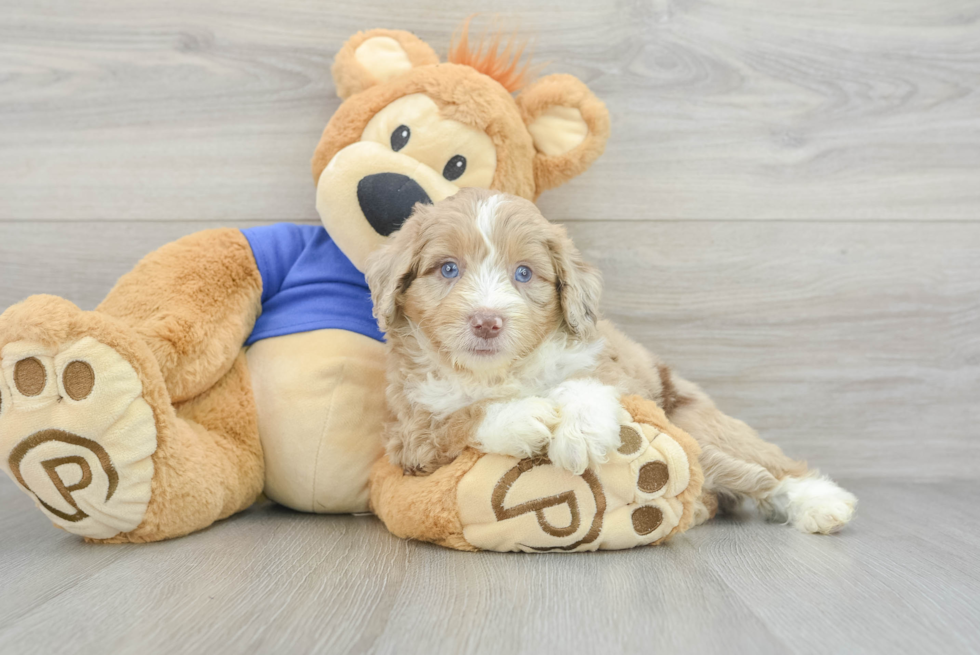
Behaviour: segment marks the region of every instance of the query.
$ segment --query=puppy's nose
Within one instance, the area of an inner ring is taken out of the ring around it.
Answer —
[[[470,316],[470,327],[475,336],[485,339],[491,339],[495,338],[500,334],[503,324],[503,319],[501,315],[493,312],[479,311]]]

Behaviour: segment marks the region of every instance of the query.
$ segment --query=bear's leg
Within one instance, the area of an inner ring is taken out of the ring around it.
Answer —
[[[104,540],[111,543],[156,541],[188,534],[249,507],[261,493],[264,485],[264,461],[257,426],[257,418],[248,370],[244,353],[240,353],[229,372],[213,387],[203,394],[176,407],[176,414],[166,439],[161,441],[153,458],[156,473],[152,485],[152,496],[142,523],[136,530]]]
[[[263,474],[254,403],[242,352],[222,379],[203,395],[174,408],[153,352],[135,332],[118,320],[98,312],[83,312],[66,300],[50,296],[35,296],[5,312],[0,321],[0,465],[57,526],[90,539],[118,541],[153,541],[183,535],[248,506],[261,491]]]
[[[250,333],[261,310],[262,280],[247,240],[240,230],[232,229],[216,229],[193,234],[166,245],[147,256],[130,272],[123,276],[96,310],[114,317],[131,327],[146,342],[156,359],[172,401],[178,403],[195,397],[214,386],[230,369]]]
[[[237,230],[213,230],[192,235],[153,252],[119,282],[96,312],[83,312],[66,300],[38,295],[8,309],[0,319],[0,464],[55,524],[93,540],[152,541],[188,533],[249,505],[261,489],[262,467],[251,389],[240,352],[260,310],[262,282],[246,238]]]

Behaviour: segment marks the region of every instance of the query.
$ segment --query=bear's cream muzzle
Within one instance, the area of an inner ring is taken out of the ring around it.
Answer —
[[[397,230],[410,215],[416,203],[434,203],[453,195],[460,189],[428,166],[411,157],[393,151],[376,142],[362,141],[347,146],[338,152],[323,171],[318,181],[316,207],[326,230],[355,266],[363,272],[370,253],[385,243],[388,236]]]

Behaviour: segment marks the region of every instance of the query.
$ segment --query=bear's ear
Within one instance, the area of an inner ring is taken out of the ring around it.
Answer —
[[[515,98],[535,146],[534,174],[537,194],[564,183],[585,171],[603,152],[610,133],[609,113],[604,104],[579,80],[571,75],[557,74],[544,77],[531,84]]]
[[[345,100],[352,95],[406,72],[415,67],[440,63],[438,57],[428,44],[409,32],[398,30],[376,29],[356,34],[347,41],[337,54],[331,69],[338,95]]]

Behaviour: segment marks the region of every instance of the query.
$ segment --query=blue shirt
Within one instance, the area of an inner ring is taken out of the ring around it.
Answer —
[[[345,329],[381,341],[385,340],[372,314],[372,301],[365,277],[339,249],[323,227],[281,223],[242,230],[252,249],[263,282],[262,311],[245,345],[250,345],[262,339],[327,328]]]

